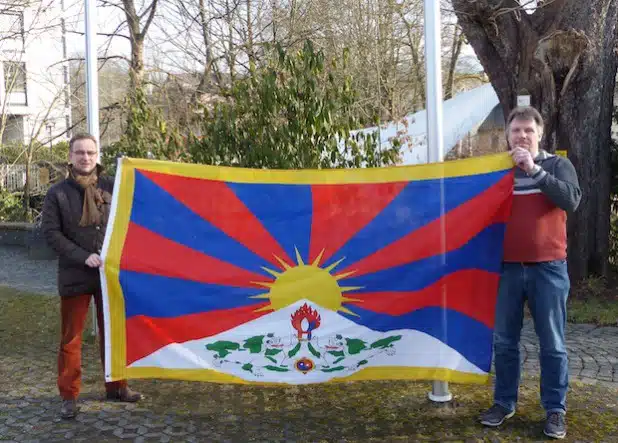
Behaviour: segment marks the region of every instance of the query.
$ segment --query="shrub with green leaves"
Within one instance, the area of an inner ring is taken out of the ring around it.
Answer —
[[[270,62],[260,69],[252,66],[248,76],[235,82],[226,100],[217,103],[212,110],[204,108],[199,137],[191,134],[188,140],[188,161],[216,165],[287,169],[381,166],[395,163],[399,157],[399,146],[382,149],[376,133],[351,132],[362,126],[353,109],[358,97],[352,86],[352,79],[346,72],[346,53],[338,60],[327,61],[322,51],[316,51],[312,43],[308,40],[302,50],[290,55],[279,46],[275,47]]]
[[[23,221],[25,217],[23,206],[22,195],[21,193],[13,193],[0,188],[0,222],[8,222]]]

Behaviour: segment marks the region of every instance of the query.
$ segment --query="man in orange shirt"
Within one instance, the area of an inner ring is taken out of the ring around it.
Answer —
[[[541,401],[547,415],[544,432],[547,436],[560,439],[566,437],[566,398],[568,387],[568,362],[564,336],[566,319],[566,305],[570,284],[567,268],[567,238],[566,227],[567,213],[575,211],[581,199],[581,192],[575,170],[569,159],[551,154],[538,148],[543,132],[542,116],[533,107],[521,107],[513,110],[507,119],[507,139],[511,155],[516,166],[513,204],[511,216],[506,226],[503,265],[496,308],[494,335],[495,373],[494,405],[481,415],[481,423],[495,428],[514,415],[520,379],[520,362],[519,347],[525,301],[527,300],[540,344],[541,379],[540,383]]]

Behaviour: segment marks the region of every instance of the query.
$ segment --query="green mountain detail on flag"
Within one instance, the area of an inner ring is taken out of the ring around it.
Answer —
[[[256,335],[239,342],[220,340],[205,345],[207,360],[212,362],[214,368],[223,372],[238,368],[257,377],[262,377],[266,373],[276,373],[295,371],[304,374],[314,371],[320,371],[324,373],[341,372],[353,372],[368,364],[378,356],[382,359],[396,354],[395,343],[402,339],[401,335],[386,336],[371,343],[358,338],[344,337],[339,334],[329,337],[314,337],[310,340],[293,338],[285,345],[283,339],[272,333],[264,335]]]
[[[206,345],[206,348],[211,351],[215,351],[215,358],[224,358],[230,354],[233,351],[240,349],[240,345],[238,343],[227,341],[218,341],[211,344]]]

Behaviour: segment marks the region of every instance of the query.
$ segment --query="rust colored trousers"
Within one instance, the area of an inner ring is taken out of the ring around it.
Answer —
[[[57,383],[61,397],[66,400],[77,399],[80,391],[82,369],[81,365],[82,343],[82,336],[91,298],[95,299],[99,337],[100,355],[103,366],[105,361],[104,324],[102,306],[102,296],[99,291],[96,295],[88,294],[73,296],[61,297],[61,340],[58,358],[58,378]],[[106,392],[113,392],[126,386],[126,380],[105,383]]]

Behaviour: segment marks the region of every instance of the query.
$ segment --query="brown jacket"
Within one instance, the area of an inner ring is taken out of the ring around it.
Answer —
[[[58,288],[60,296],[68,296],[86,294],[93,294],[100,290],[100,282],[99,269],[89,267],[84,263],[91,253],[100,254],[102,247],[110,211],[113,180],[107,177],[99,177],[97,187],[103,190],[104,203],[102,209],[103,217],[100,225],[83,227],[79,226],[83,208],[84,191],[73,179],[68,178],[50,188],[45,198],[42,213],[42,232],[51,248],[58,254]]]

